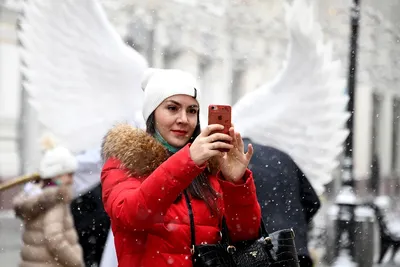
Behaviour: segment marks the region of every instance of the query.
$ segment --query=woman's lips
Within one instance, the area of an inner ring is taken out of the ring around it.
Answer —
[[[187,131],[173,130],[170,131],[174,133],[174,134],[179,136],[183,136],[187,135]]]

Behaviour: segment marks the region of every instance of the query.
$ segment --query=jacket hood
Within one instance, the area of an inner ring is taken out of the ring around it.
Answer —
[[[150,135],[144,131],[133,127],[127,124],[118,124],[108,132],[103,141],[102,148],[102,159],[105,161],[111,158],[115,158],[119,160],[124,168],[126,168],[129,174],[134,177],[145,177],[152,173],[157,167],[169,157],[169,152],[156,140]]]
[[[42,214],[47,210],[60,203],[70,203],[72,196],[72,191],[71,186],[55,186],[53,187],[47,187],[43,189],[40,193],[34,195],[23,192],[16,196],[13,201],[15,211],[17,216],[26,219],[33,219]]]
[[[121,163],[122,167],[126,169],[130,176],[135,177],[147,177],[170,156],[170,152],[159,142],[152,136],[143,130],[135,128],[128,124],[118,124],[109,131],[103,139],[102,150],[102,158],[105,161],[111,158],[117,158]],[[215,174],[218,165],[215,160],[209,160],[209,171]]]

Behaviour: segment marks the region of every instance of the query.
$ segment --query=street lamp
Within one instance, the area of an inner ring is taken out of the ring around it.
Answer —
[[[355,263],[356,262],[355,257],[355,210],[357,203],[357,199],[354,190],[353,155],[354,110],[356,77],[357,57],[357,44],[359,32],[360,4],[358,0],[353,0],[353,4],[350,12],[351,22],[350,53],[348,81],[347,87],[349,98],[347,109],[350,114],[350,116],[347,122],[347,127],[349,130],[345,145],[345,153],[342,168],[342,187],[336,199],[336,204],[339,208],[336,229],[336,233],[335,242],[338,246],[338,253],[339,258],[336,262],[343,259],[344,256],[349,256],[351,261]]]
[[[360,245],[356,241],[356,211],[358,207],[358,200],[354,190],[355,186],[353,168],[353,143],[354,121],[355,110],[354,110],[356,82],[357,58],[360,14],[360,0],[353,0],[350,16],[351,24],[349,70],[347,87],[349,98],[347,109],[350,114],[347,124],[349,131],[345,145],[345,153],[342,168],[342,182],[341,189],[336,199],[336,204],[338,211],[336,221],[336,227],[335,242],[337,251],[335,253],[337,257],[334,266],[342,266],[345,264],[354,266],[361,265],[360,261],[356,255],[358,250],[357,246]]]

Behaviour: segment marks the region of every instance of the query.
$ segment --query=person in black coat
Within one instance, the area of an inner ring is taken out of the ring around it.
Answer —
[[[256,144],[245,138],[245,145],[252,142],[254,149],[254,154],[248,167],[252,170],[257,190],[258,200],[262,210],[262,217],[268,231],[273,232],[282,229],[293,228],[295,235],[295,241],[301,267],[308,267],[313,265],[308,249],[308,234],[309,224],[320,207],[320,200],[308,180],[294,162],[291,157],[279,150],[274,148]]]
[[[92,267],[99,266],[107,238],[108,232],[110,228],[110,220],[103,207],[101,195],[101,184],[99,184],[86,193],[73,200],[71,204],[71,209],[79,239],[79,242],[83,250],[85,266]]]
[[[71,203],[71,209],[79,239],[79,242],[83,250],[85,266],[90,267],[99,266],[107,238],[110,227],[110,220],[104,209],[102,199],[102,192],[100,180],[100,174],[103,162],[102,162],[99,149],[97,150],[89,150],[77,156],[78,162],[78,169],[74,176],[75,198]]]

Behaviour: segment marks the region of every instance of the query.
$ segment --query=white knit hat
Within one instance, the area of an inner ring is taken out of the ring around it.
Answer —
[[[76,172],[78,165],[78,163],[74,155],[67,149],[63,147],[58,146],[58,147],[53,148],[46,151],[40,163],[39,174],[42,179],[46,179],[53,178],[57,176]]]
[[[143,118],[146,121],[154,110],[167,98],[176,95],[182,94],[192,96],[199,102],[200,96],[200,92],[197,85],[196,80],[190,73],[176,69],[157,69],[149,68],[145,73],[144,77],[142,80],[142,88],[144,91]]]

